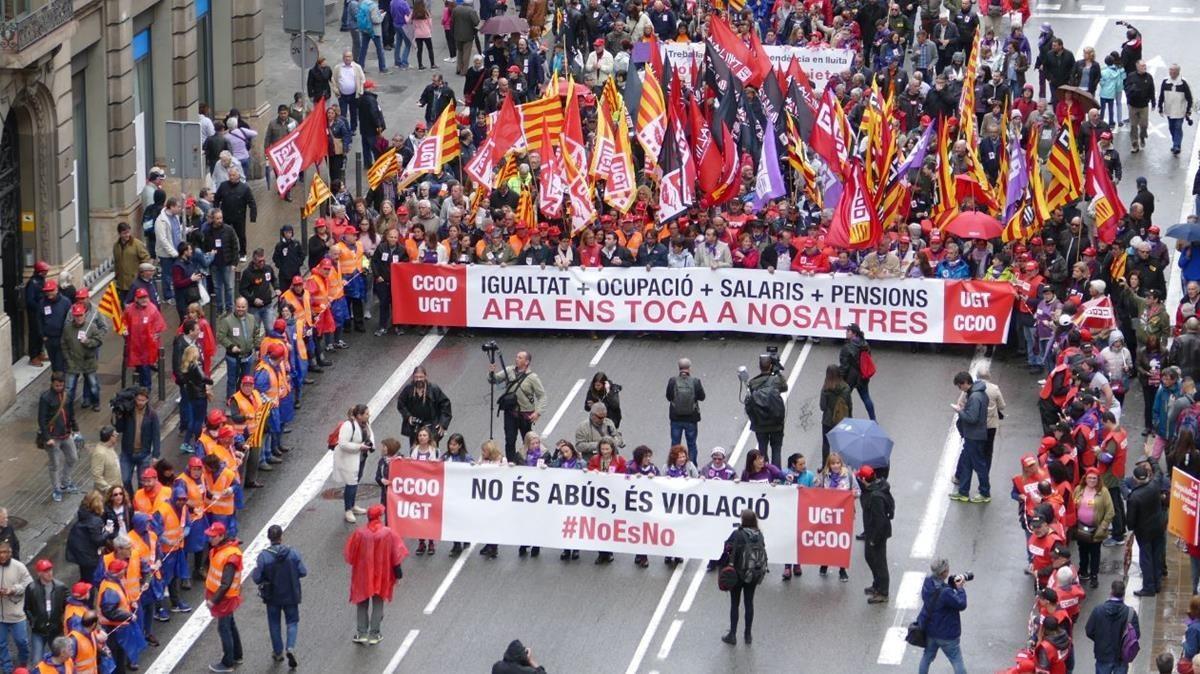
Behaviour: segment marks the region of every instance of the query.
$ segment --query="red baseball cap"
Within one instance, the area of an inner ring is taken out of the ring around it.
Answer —
[[[422,121],[418,121],[415,125],[415,129],[425,130],[428,128],[427,127],[426,123]],[[407,209],[405,209],[405,212],[407,212]]]
[[[148,298],[149,296],[148,291],[144,288],[140,288],[135,291],[135,298],[139,299],[142,298]]]
[[[50,292],[58,290],[58,284],[56,280],[52,279],[47,279],[44,284],[43,289],[44,292]]]
[[[283,357],[286,355],[286,351],[282,344],[274,343],[268,347],[268,355],[272,358],[278,359]]]
[[[283,319],[276,319],[273,325],[275,330],[281,332],[287,329],[287,321]]]
[[[79,581],[72,586],[72,595],[76,598],[85,598],[91,593],[92,586],[89,582]]]
[[[253,386],[255,382],[253,376],[247,375],[240,378],[240,385],[245,385],[249,384],[249,385]]]
[[[874,479],[875,473],[874,469],[869,465],[864,465],[859,468],[856,474],[859,479],[866,480]]]
[[[1090,256],[1094,257],[1096,254],[1096,250],[1092,247],[1088,247],[1083,250],[1083,255]]]
[[[43,572],[53,570],[54,566],[51,560],[42,558],[38,560],[35,564],[35,570],[39,572]]]
[[[600,38],[598,38],[593,42],[593,46],[605,46],[606,43],[604,39]]]
[[[226,422],[226,416],[222,410],[218,409],[213,409],[208,412],[206,419],[206,423],[210,426],[217,426]]]
[[[84,304],[78,303],[72,304],[71,313],[74,316],[84,316],[87,310]]]
[[[363,86],[364,89],[373,89],[377,86],[373,80],[368,79],[364,81]]]
[[[223,425],[220,429],[218,433],[218,440],[226,440],[234,438],[236,434],[233,429],[233,428],[227,425]]]
[[[519,73],[521,72],[521,68],[516,65],[512,65],[508,67],[508,72],[514,72]]]
[[[214,523],[205,530],[205,535],[210,536],[222,536],[226,534],[226,527],[224,523],[219,521]]]
[[[321,260],[318,266],[322,269],[332,269],[333,267],[332,261],[328,257]]]
[[[1155,225],[1151,225],[1148,229],[1148,233],[1151,234],[1159,234],[1160,232],[1161,231],[1159,227]]]
[[[304,285],[304,278],[299,275],[294,275],[291,281],[291,285]]]
[[[1039,268],[1038,262],[1032,260],[1025,263],[1025,267],[1026,271],[1037,271]]]
[[[1035,456],[1031,454],[1025,454],[1021,459],[1021,465],[1026,466],[1037,465],[1037,460]]]
[[[1035,237],[1030,240],[1030,245],[1039,246],[1043,244],[1043,241],[1041,237]]]
[[[203,462],[201,458],[196,456],[191,456],[188,461],[188,468],[203,468]]]
[[[34,271],[37,273],[44,273],[49,271],[49,265],[45,261],[39,260],[34,263]]]
[[[75,299],[81,301],[89,299],[90,295],[89,291],[85,288],[81,289],[78,289],[75,294]]]
[[[156,479],[157,481],[158,476],[156,470],[148,467],[142,471],[141,476],[140,476],[142,480],[149,479]]]
[[[127,561],[120,559],[113,559],[108,565],[107,569],[109,573],[118,574],[123,573],[128,566]]]

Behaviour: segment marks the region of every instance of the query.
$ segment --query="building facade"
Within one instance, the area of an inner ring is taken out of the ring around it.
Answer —
[[[137,232],[141,209],[140,194],[149,167],[165,163],[165,121],[197,119],[199,102],[206,102],[220,115],[236,107],[242,119],[260,127],[269,120],[263,82],[262,0],[0,0],[0,232],[0,409],[6,408],[16,395],[11,365],[27,354],[20,288],[38,259],[48,262],[54,275],[66,269],[80,285],[88,272],[107,266],[119,221],[130,222]]]

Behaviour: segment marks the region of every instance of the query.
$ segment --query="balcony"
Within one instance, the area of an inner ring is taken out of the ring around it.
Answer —
[[[74,31],[73,18],[73,0],[50,0],[36,7],[29,7],[29,0],[4,0],[3,7],[6,18],[0,25],[0,67],[5,69],[24,68],[35,62],[68,39]]]

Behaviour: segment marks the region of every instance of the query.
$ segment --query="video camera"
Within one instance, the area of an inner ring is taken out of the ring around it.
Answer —
[[[964,582],[974,581],[975,575],[972,571],[968,571],[963,573],[958,574],[952,577],[953,582],[956,584],[960,584]]]

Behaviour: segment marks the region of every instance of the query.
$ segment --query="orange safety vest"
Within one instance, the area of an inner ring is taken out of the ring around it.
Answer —
[[[68,597],[64,610],[63,619],[63,630],[65,634],[70,631],[68,627],[69,623],[72,618],[79,618],[81,621],[88,609],[87,605],[83,603],[74,603],[73,597]]]
[[[335,301],[344,297],[344,287],[345,283],[342,275],[336,267],[330,271],[328,278],[328,288],[330,302]]]
[[[208,510],[215,515],[230,516],[234,514],[236,510],[232,488],[237,479],[236,475],[226,464],[221,470],[219,475],[214,478],[208,470],[204,471],[203,479],[206,492],[205,496]],[[226,490],[230,491],[225,495],[219,495]]]
[[[91,632],[82,632],[78,630],[71,630],[67,636],[75,641],[75,653],[73,662],[76,674],[98,674],[99,670],[97,656],[99,649],[95,635]]]
[[[245,420],[242,424],[236,424],[235,427],[247,441],[254,435],[256,429],[255,420],[259,409],[263,403],[260,392],[255,390],[250,398],[238,390],[229,400],[230,407],[236,407],[239,413]]]
[[[1055,367],[1054,369],[1046,378],[1040,393],[1041,400],[1051,400],[1057,407],[1062,408],[1070,400],[1074,397],[1077,389],[1071,382],[1070,377],[1070,365],[1064,363]],[[1054,388],[1054,382],[1059,374],[1067,376],[1068,390],[1065,394],[1058,396],[1053,396]]]
[[[132,612],[129,598],[123,586],[124,580],[120,584],[106,577],[101,581],[96,594],[95,612],[97,613],[100,625],[106,628],[115,628],[123,623],[120,621],[112,620],[106,617],[101,609],[101,604],[102,598],[106,592],[111,591],[118,593],[120,599],[118,607],[122,612],[128,613]],[[106,558],[110,555],[105,555]],[[107,558],[105,562],[107,565]]]
[[[141,559],[137,544],[132,546],[131,553],[127,568],[121,583],[124,594],[128,601],[136,602],[140,599],[142,578],[141,565]],[[111,561],[116,560],[115,553],[111,552],[105,554],[102,559],[103,568],[107,570]]]
[[[622,230],[618,229],[615,233],[616,238],[619,245],[628,249],[631,254],[636,256],[639,248],[643,241],[643,235],[636,231],[628,235]]]
[[[310,301],[311,299],[310,293],[305,290],[300,297],[297,297],[293,290],[289,289],[281,294],[282,301],[289,305],[297,319],[297,323],[312,324],[312,309]]]
[[[266,393],[266,397],[276,402],[288,396],[290,392],[290,387],[287,378],[280,369],[272,366],[265,360],[260,360],[255,371],[265,371],[268,376],[268,390]]]
[[[515,257],[519,257],[527,242],[527,240],[515,234],[514,234],[508,238],[507,243],[511,248]]]
[[[304,361],[308,360],[307,346],[304,333],[305,327],[305,323],[300,320],[295,320],[295,332],[294,336],[297,355],[298,359]]]
[[[38,674],[60,674],[60,669],[44,661],[38,663],[36,670]],[[63,664],[63,668],[61,674],[74,674],[75,671],[73,661],[70,657]]]
[[[269,347],[273,344],[279,344],[284,347],[286,356],[280,361],[286,371],[290,366],[290,356],[291,346],[289,341],[284,337],[275,337],[267,336],[261,341],[259,352],[259,360],[261,361],[267,358]]]
[[[181,522],[180,515],[176,513],[174,507],[168,503],[161,503],[156,511],[162,519],[163,532],[159,538],[164,554],[168,554],[180,550],[184,542],[183,526]],[[186,518],[186,507],[183,514]]]
[[[149,496],[145,488],[141,488],[136,491],[132,499],[134,511],[152,516],[157,507],[160,503],[165,504],[169,502],[169,491],[160,485],[153,498]]]
[[[337,269],[342,276],[347,278],[361,270],[364,255],[362,241],[356,241],[352,251],[344,241],[335,245],[333,249],[337,262]]]
[[[130,530],[128,534],[133,546],[135,552],[151,566],[157,561],[158,539],[158,535],[151,530],[148,530],[149,539],[144,539],[140,533]],[[155,577],[160,577],[160,573],[156,571],[153,573]]]
[[[211,598],[218,590],[221,584],[224,569],[232,557],[241,556],[242,552],[233,541],[226,541],[210,552],[210,563],[205,582],[206,597]],[[225,596],[227,598],[234,598],[240,596],[241,573],[235,573],[233,581]]]
[[[190,512],[192,521],[199,519],[203,516],[203,511],[205,504],[204,499],[203,474],[199,483],[188,474],[184,473],[176,479],[182,481],[185,487],[187,494],[187,506]]]
[[[325,309],[329,301],[328,282],[321,274],[313,272],[309,274],[306,284],[307,293],[310,297],[310,312],[314,322],[319,314]]]

